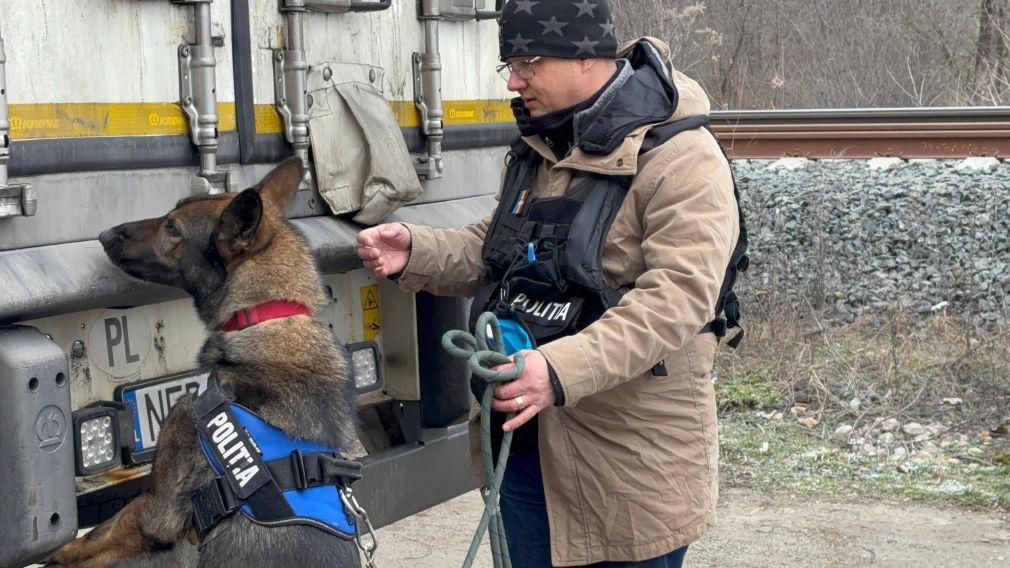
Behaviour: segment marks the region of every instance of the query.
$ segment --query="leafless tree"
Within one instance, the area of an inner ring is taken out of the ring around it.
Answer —
[[[997,101],[1006,98],[1010,70],[1007,58],[1010,53],[1010,22],[1008,0],[981,0],[978,17],[978,31],[974,67],[975,87],[980,96],[987,96]]]
[[[1010,0],[655,0],[610,0],[620,32],[626,38],[650,34],[670,43],[676,66],[699,80],[707,89],[716,108],[735,109],[982,105],[1005,104],[1010,97]]]

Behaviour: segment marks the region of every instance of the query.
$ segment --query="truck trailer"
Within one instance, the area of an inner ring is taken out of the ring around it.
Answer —
[[[178,200],[195,195],[239,191],[253,185],[281,160],[298,154],[309,166],[288,214],[305,236],[321,266],[331,303],[318,315],[348,349],[355,368],[363,475],[354,490],[377,528],[473,489],[477,482],[468,467],[466,421],[471,402],[466,363],[449,357],[439,346],[444,331],[466,328],[468,300],[407,293],[363,269],[355,253],[357,231],[375,223],[398,221],[454,227],[479,221],[493,210],[506,148],[517,136],[504,84],[496,73],[500,0],[0,0],[0,317],[0,470],[7,485],[0,497],[0,567],[19,567],[43,558],[83,529],[109,518],[145,488],[161,425],[179,396],[202,391],[207,379],[195,360],[206,333],[185,292],[132,279],[108,262],[96,235],[119,223],[164,215]]]

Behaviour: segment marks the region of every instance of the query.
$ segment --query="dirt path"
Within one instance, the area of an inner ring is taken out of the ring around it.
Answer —
[[[1010,514],[988,515],[953,508],[891,502],[866,502],[796,498],[788,496],[766,496],[744,490],[727,490],[721,497],[719,526],[713,534],[691,547],[685,564],[691,568],[712,567],[795,567],[800,568],[869,566],[882,567],[1010,567]],[[482,507],[478,494],[471,493],[380,530],[380,550],[376,560],[380,568],[454,568],[461,565]],[[492,567],[486,541],[475,567]]]

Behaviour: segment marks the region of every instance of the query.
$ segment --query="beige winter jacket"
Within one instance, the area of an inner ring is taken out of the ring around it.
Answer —
[[[565,396],[565,406],[545,409],[539,414],[539,443],[551,535],[552,560],[556,566],[573,566],[605,561],[643,560],[659,556],[699,539],[713,527],[717,497],[718,447],[714,393],[709,376],[717,343],[712,333],[699,335],[699,330],[712,319],[719,290],[738,233],[737,210],[729,167],[714,138],[703,128],[682,133],[649,152],[638,155],[648,126],[634,130],[612,154],[589,156],[576,148],[559,163],[538,136],[525,139],[544,159],[532,192],[538,196],[558,196],[590,172],[614,175],[638,174],[607,236],[602,258],[605,283],[614,288],[630,288],[618,305],[580,333],[538,347],[558,374]],[[412,255],[399,283],[407,291],[425,290],[442,295],[473,295],[485,277],[480,252],[490,217],[476,225],[447,231],[408,224],[413,240]],[[681,100],[670,121],[710,112],[707,96],[695,81],[672,69],[666,44],[646,38],[660,53],[674,79]],[[656,378],[649,372],[653,365],[664,358],[670,375]]]

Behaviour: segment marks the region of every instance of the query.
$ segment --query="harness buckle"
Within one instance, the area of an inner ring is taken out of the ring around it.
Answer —
[[[362,477],[361,471],[362,467],[360,462],[351,461],[342,459],[338,453],[319,454],[319,482],[325,485],[335,485],[339,487],[349,487]]]
[[[232,511],[226,503],[224,497],[224,489],[221,484],[221,478],[217,477],[196,490],[191,498],[193,513],[194,527],[201,541],[220,521],[229,516]]]
[[[306,474],[305,465],[303,455],[299,449],[296,449],[291,452],[289,457],[292,473],[294,488],[300,491],[309,487],[309,481]]]

